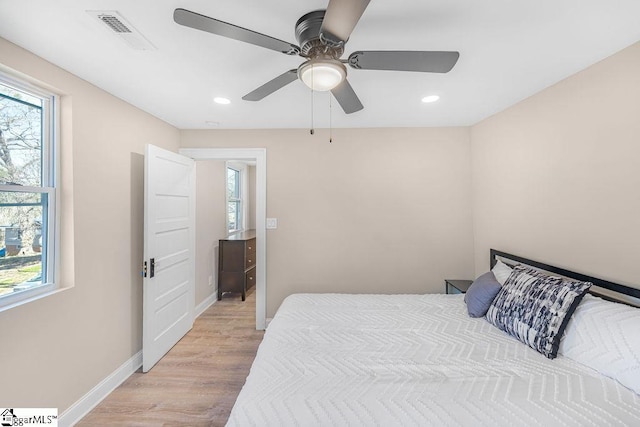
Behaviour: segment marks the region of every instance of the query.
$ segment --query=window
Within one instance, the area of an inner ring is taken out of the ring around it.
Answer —
[[[0,74],[0,308],[4,307],[49,291],[54,288],[54,269],[55,263],[54,242],[56,218],[55,211],[56,202],[54,140],[54,108],[56,101],[53,95],[25,83]]]
[[[241,169],[228,166],[227,169],[227,224],[228,232],[235,232],[243,229],[243,209],[241,185],[242,185],[242,176]]]

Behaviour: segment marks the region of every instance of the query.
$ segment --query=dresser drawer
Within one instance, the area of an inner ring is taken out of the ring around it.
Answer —
[[[256,239],[251,239],[246,242],[245,250],[247,255],[256,253]]]
[[[245,259],[246,259],[245,265],[245,269],[251,268],[251,267],[255,266],[256,262],[256,254],[254,253],[250,254],[247,254]]]
[[[245,273],[246,288],[248,289],[254,286],[255,286],[256,280],[256,269],[254,268]]]

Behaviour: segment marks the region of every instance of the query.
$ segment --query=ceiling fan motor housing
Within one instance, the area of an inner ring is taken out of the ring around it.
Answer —
[[[301,50],[300,54],[305,57],[312,58],[321,57],[326,58],[339,59],[344,52],[344,46],[330,46],[323,42],[320,37],[320,31],[325,14],[325,10],[316,10],[308,13],[302,16],[297,22],[295,28],[295,34]]]

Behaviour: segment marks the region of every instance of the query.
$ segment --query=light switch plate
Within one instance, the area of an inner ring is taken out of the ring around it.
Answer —
[[[266,218],[266,228],[269,229],[277,229],[278,224],[277,223],[277,218]]]

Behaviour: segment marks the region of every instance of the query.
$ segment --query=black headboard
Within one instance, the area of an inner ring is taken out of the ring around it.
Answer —
[[[490,248],[490,267],[494,267],[498,258],[511,265],[522,264],[562,276],[568,277],[577,280],[591,282],[595,286],[615,293],[632,297],[640,300],[640,289],[638,289],[604,280],[550,265],[518,256]],[[628,301],[622,300],[604,293],[598,292],[598,289],[591,288],[590,292],[606,299],[629,303]],[[629,304],[638,305],[635,301]]]

